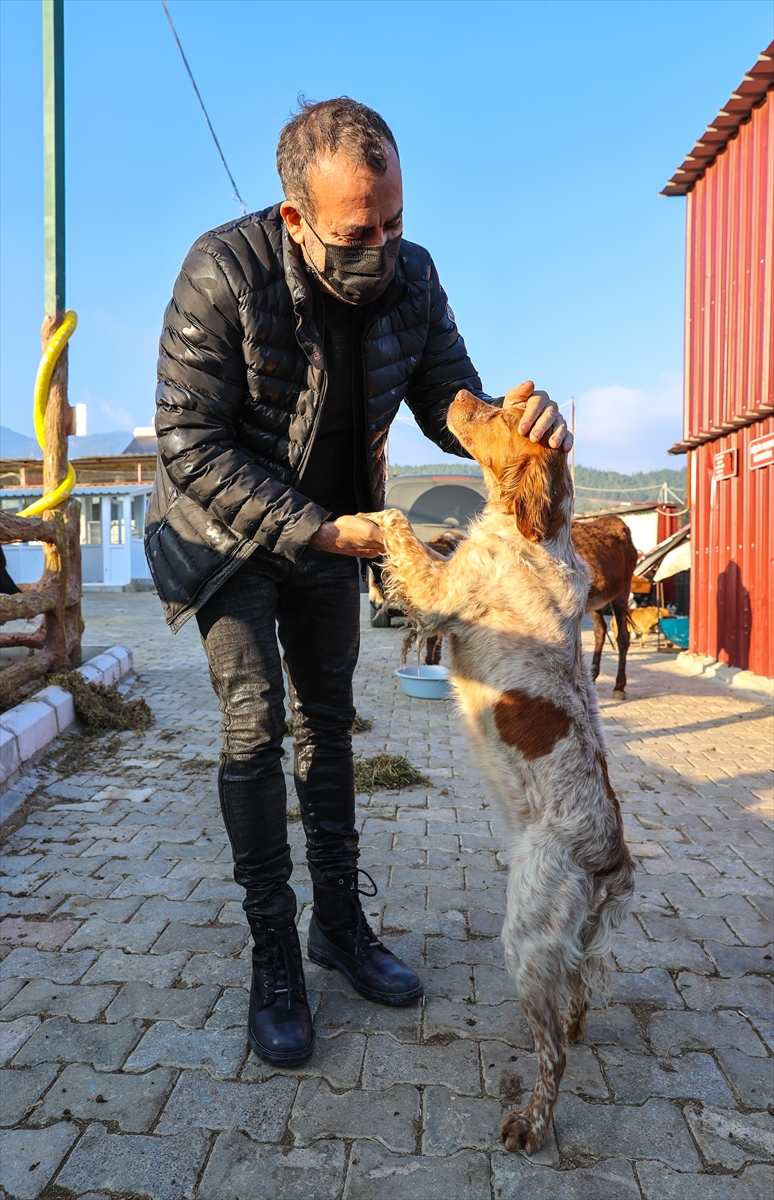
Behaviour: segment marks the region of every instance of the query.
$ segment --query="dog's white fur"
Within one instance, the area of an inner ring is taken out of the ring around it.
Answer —
[[[526,1109],[507,1115],[500,1129],[506,1147],[531,1153],[544,1141],[564,1068],[566,1044],[582,1037],[592,978],[610,949],[614,931],[625,917],[634,891],[634,868],[625,845],[618,802],[609,782],[595,689],[585,665],[581,647],[581,625],[588,589],[588,574],[571,541],[572,491],[564,453],[532,444],[517,432],[519,413],[504,413],[462,392],[449,411],[449,428],[482,466],[491,496],[488,505],[452,558],[442,562],[418,541],[404,515],[395,510],[367,515],[380,526],[387,549],[387,591],[403,603],[424,634],[446,633],[452,677],[464,720],[481,765],[501,803],[507,830],[505,847],[510,869],[503,938],[506,960],[535,1039],[539,1075]],[[558,1010],[561,993],[569,997],[564,1020]]]

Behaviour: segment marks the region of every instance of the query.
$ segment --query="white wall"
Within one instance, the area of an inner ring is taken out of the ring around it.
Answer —
[[[131,537],[132,494],[112,495],[101,493],[101,544],[81,544],[82,560],[82,576],[84,584],[120,587],[130,583],[131,579],[150,579],[150,574],[144,552],[142,538]],[[41,576],[44,566],[43,549],[41,543],[15,543],[4,546],[8,571],[15,583],[36,583]]]
[[[147,579],[151,578],[142,540],[133,538],[131,541],[131,579]]]
[[[43,547],[41,543],[17,543],[3,545],[8,572],[15,583],[34,583],[38,581],[43,573],[44,565]]]
[[[658,511],[654,509],[650,511],[618,514],[623,522],[629,527],[635,547],[641,555],[647,553],[658,544]]]

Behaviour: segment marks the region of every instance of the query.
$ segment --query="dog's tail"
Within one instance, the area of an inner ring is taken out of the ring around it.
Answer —
[[[606,961],[611,950],[616,931],[623,922],[628,914],[635,891],[635,866],[620,832],[619,849],[615,865],[596,877],[596,901],[594,911],[584,931],[583,944],[583,959],[580,972],[585,983],[603,991],[607,972]]]

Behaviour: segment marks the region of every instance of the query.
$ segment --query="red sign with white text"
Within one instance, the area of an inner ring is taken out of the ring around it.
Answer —
[[[751,441],[749,445],[749,464],[751,470],[770,465],[774,462],[774,433],[770,433]]]
[[[736,477],[738,472],[737,459],[737,449],[733,448],[713,454],[713,479],[720,480]]]

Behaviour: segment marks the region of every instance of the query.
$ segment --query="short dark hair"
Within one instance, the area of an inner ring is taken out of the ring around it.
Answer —
[[[377,174],[385,174],[388,164],[388,154],[385,143],[389,143],[398,155],[395,138],[385,120],[372,109],[348,97],[341,97],[315,103],[299,97],[299,110],[283,127],[277,147],[276,164],[286,197],[314,217],[314,206],[308,182],[309,169],[322,155],[342,152],[358,166],[366,166]]]

